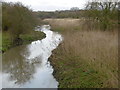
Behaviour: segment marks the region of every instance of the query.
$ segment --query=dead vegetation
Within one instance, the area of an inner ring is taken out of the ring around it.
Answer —
[[[64,40],[60,46],[54,51],[52,57],[50,58],[52,63],[55,68],[56,72],[55,75],[60,83],[60,87],[76,87],[89,88],[96,87],[94,88],[109,87],[114,88],[118,87],[118,39],[117,32],[115,31],[108,31],[92,30],[90,31],[88,27],[88,30],[81,30],[81,27],[79,22],[81,22],[81,20],[77,19],[54,19],[52,20],[48,19],[44,21],[46,21],[49,22],[52,27],[52,29],[57,31],[61,32],[64,38]],[[79,76],[85,73],[89,73],[87,75]],[[83,78],[87,78],[84,81],[83,80]],[[67,81],[66,78],[69,77],[69,78]],[[83,83],[82,83],[78,81],[82,81]],[[97,72],[95,73],[92,72]],[[72,79],[73,81],[70,80]],[[76,28],[77,26],[77,30]],[[101,84],[102,82],[102,86]]]

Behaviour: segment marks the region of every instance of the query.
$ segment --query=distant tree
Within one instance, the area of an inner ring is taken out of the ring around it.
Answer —
[[[78,11],[80,9],[77,7],[73,7],[69,10],[74,11]]]

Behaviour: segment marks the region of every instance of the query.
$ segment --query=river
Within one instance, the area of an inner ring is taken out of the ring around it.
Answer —
[[[2,76],[2,88],[58,88],[58,84],[59,84],[54,77],[53,74],[54,69],[53,68],[48,60],[48,59],[51,55],[53,50],[60,44],[62,40],[62,36],[56,32],[51,31],[49,25],[44,25],[40,27],[38,27],[37,26],[36,31],[41,31],[45,33],[46,35],[45,39],[34,41],[30,44],[28,45],[24,45],[13,48],[9,50],[3,54],[2,63],[2,75],[0,72],[0,76]]]

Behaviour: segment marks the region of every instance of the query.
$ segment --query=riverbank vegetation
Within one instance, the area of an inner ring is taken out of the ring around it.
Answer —
[[[42,32],[35,32],[34,30],[35,26],[37,26],[39,22],[38,21],[36,16],[34,15],[32,10],[31,10],[27,7],[23,5],[21,4],[23,3],[8,3],[2,2],[2,10],[3,8],[2,13],[2,37],[3,35],[2,39],[3,43],[2,41],[2,50],[3,52],[12,47],[20,45],[34,40],[42,39],[44,35]]]
[[[57,79],[59,82],[60,88],[109,88],[114,88],[118,87],[118,47],[118,37],[117,30],[112,31],[108,31],[94,30],[90,31],[89,28],[85,30],[81,30],[82,26],[77,27],[78,22],[81,22],[82,24],[82,20],[74,19],[65,19],[55,20],[54,18],[55,23],[53,23],[53,20],[47,19],[53,28],[51,29],[56,30],[57,30],[63,35],[64,39],[64,40],[61,44],[57,49],[53,51],[53,55],[51,56],[50,60],[55,69],[54,74]],[[73,22],[70,21],[72,20]]]
[[[52,56],[48,59],[52,62],[51,63],[55,69],[54,74],[57,79],[59,83],[59,88],[118,88],[118,14],[117,3],[109,2],[103,2],[97,3],[98,2],[87,3],[86,13],[87,13],[84,17],[84,18],[75,19],[71,18],[53,19],[44,19],[44,23],[45,22],[49,23],[52,27],[52,31],[57,31],[63,35],[64,39],[60,46],[55,50],[54,49]],[[99,11],[99,7],[103,8]]]
[[[45,37],[44,33],[32,31],[32,32],[27,33],[29,34],[21,34],[20,36],[20,40],[21,38],[22,42],[17,44],[17,43],[18,42],[14,43],[12,38],[14,37],[10,36],[12,35],[7,32],[2,32],[2,49],[1,47],[2,52],[4,52],[11,48],[12,48],[16,46],[24,44],[28,44],[32,42],[33,41],[39,40],[43,38],[44,37]]]
[[[20,3],[3,3],[3,18],[2,31],[3,31],[1,35],[2,35],[2,51],[5,51],[12,47],[33,41],[41,38],[44,37],[44,34],[40,32],[36,32],[34,31],[34,27],[39,24],[42,19],[42,24],[50,24],[51,26],[51,30],[61,33],[64,39],[62,43],[60,45],[55,51],[54,49],[52,56],[48,59],[52,62],[51,63],[55,70],[54,75],[59,83],[59,88],[118,88],[118,33],[118,26],[119,22],[118,17],[118,2],[114,2],[113,0],[108,0],[104,2],[95,2],[88,2],[86,5],[85,9],[81,10],[79,8],[75,7],[71,8],[71,10],[66,10],[51,12],[44,12],[42,11],[34,12]]]

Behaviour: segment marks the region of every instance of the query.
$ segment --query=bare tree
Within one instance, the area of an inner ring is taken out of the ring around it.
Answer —
[[[99,0],[95,1],[97,0],[92,0],[92,2],[88,2],[86,5],[86,8],[88,17],[95,19],[98,19],[101,23],[101,27],[102,25],[103,30],[110,29],[110,26],[112,26],[112,22],[118,19],[118,11],[119,7],[118,9],[119,5],[118,6],[119,1],[117,0]]]

